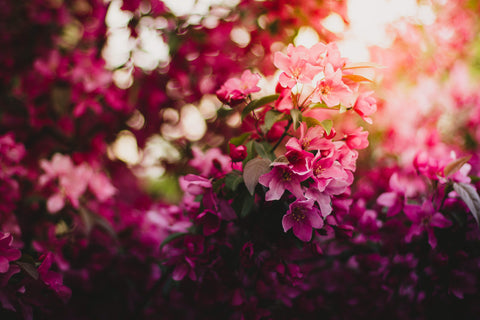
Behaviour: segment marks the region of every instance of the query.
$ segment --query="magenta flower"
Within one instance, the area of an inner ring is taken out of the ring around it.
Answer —
[[[303,175],[308,173],[311,167],[312,161],[314,155],[311,153],[302,149],[302,147],[299,142],[296,138],[291,138],[286,144],[287,151],[285,155],[292,166],[292,171],[299,175]]]
[[[246,158],[247,154],[246,146],[243,145],[237,146],[229,142],[230,156],[233,162],[238,162],[242,161]]]
[[[318,229],[323,227],[324,223],[320,215],[320,211],[314,206],[314,200],[297,200],[291,204],[287,212],[284,216],[282,220],[282,224],[285,232],[292,228],[295,235],[297,237],[301,240],[306,242],[311,240],[312,236],[312,229],[314,228]]]
[[[303,198],[304,196],[300,183],[307,178],[303,177],[294,173],[288,165],[284,163],[278,163],[274,165],[271,171],[259,177],[259,183],[269,188],[268,193],[267,191],[265,201],[271,201],[280,199],[285,191],[286,190],[290,191],[292,194],[298,198]]]
[[[194,158],[189,161],[189,165],[198,170],[201,176],[210,178],[212,177],[216,178],[224,175],[232,170],[231,165],[231,158],[223,154],[219,148],[214,148],[208,149],[205,153],[197,147],[193,147],[192,151]]]
[[[63,278],[61,274],[57,272],[50,270],[52,266],[53,262],[53,255],[50,251],[49,253],[45,254],[40,257],[40,260],[43,260],[39,267],[38,266],[38,271],[40,278],[51,290],[55,291],[59,298],[65,303],[70,299],[71,293],[71,289],[64,285],[63,284]]]
[[[4,233],[0,231],[0,273],[6,273],[10,268],[10,262],[17,260],[21,257],[21,252],[17,249],[12,246],[13,239],[12,235],[8,233]]]
[[[245,70],[240,78],[231,78],[226,81],[216,93],[219,100],[226,104],[235,105],[242,101],[250,94],[261,90],[257,85],[260,79],[260,75],[256,74],[252,74],[251,70]]]
[[[112,197],[116,192],[116,190],[105,175],[99,172],[95,172],[88,164],[84,163],[76,167],[69,156],[63,155],[57,153],[53,157],[51,161],[41,160],[40,165],[46,173],[39,177],[39,184],[42,188],[50,181],[58,178],[58,189],[47,200],[47,208],[50,213],[55,213],[62,209],[65,205],[65,200],[68,199],[74,208],[78,208],[80,203],[78,199],[86,192],[87,187],[100,202],[102,202]]]
[[[433,204],[429,201],[425,201],[421,206],[417,205],[407,204],[404,207],[404,211],[407,217],[412,223],[412,224],[408,233],[405,237],[405,242],[410,242],[413,236],[417,236],[422,234],[422,232],[427,232],[428,237],[428,241],[431,247],[435,248],[437,244],[437,240],[434,233],[434,227],[441,228],[446,228],[452,225],[452,222],[441,213],[435,211]]]

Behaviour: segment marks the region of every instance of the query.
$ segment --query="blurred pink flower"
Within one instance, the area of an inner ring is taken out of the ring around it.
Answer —
[[[226,104],[235,105],[242,101],[250,94],[262,90],[257,85],[260,79],[260,75],[254,74],[249,70],[245,70],[240,78],[231,78],[226,81],[216,93],[219,100]]]

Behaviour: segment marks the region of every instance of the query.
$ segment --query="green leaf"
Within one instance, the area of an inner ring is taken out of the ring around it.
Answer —
[[[467,206],[475,219],[478,225],[480,226],[480,198],[475,187],[470,184],[466,183],[454,183],[453,188]]]
[[[281,119],[283,115],[284,114],[280,112],[275,110],[269,110],[265,115],[265,119],[264,124],[262,127],[262,131],[265,133],[267,133],[277,121]]]
[[[187,235],[187,233],[183,232],[179,232],[171,234],[165,238],[160,246],[160,250],[167,244],[172,241],[185,235]]]
[[[254,205],[254,199],[256,199],[252,196],[248,195],[244,197],[243,205],[241,210],[240,215],[241,218],[245,218],[252,210]]]
[[[241,116],[242,120],[252,111],[263,106],[276,100],[279,96],[279,94],[275,94],[273,95],[265,96],[259,99],[251,101],[243,110]]]
[[[323,103],[318,103],[314,104],[309,107],[311,109],[316,109],[320,108],[325,109],[332,109],[326,105],[326,104],[322,102]]]
[[[254,147],[256,151],[262,158],[269,159],[272,161],[276,158],[275,157],[271,152],[267,151],[270,150],[270,144],[267,142],[260,143],[255,141],[254,143]]]
[[[228,109],[223,107],[223,108],[218,109],[217,111],[217,115],[222,118],[225,117],[229,116],[230,115],[236,111],[233,109]]]
[[[222,187],[224,182],[225,182],[225,177],[222,177],[222,178],[215,180],[212,183],[212,188],[214,192],[219,192],[220,188]]]
[[[240,183],[243,181],[243,178],[241,174],[237,171],[238,172],[233,172],[226,175],[225,180],[225,184],[227,188],[233,191],[235,191]]]
[[[249,194],[246,189],[242,189],[232,203],[232,207],[240,218],[245,218],[252,210],[254,203],[255,197]]]
[[[242,145],[250,135],[250,133],[243,133],[243,134],[237,137],[230,139],[230,143],[234,144],[236,146]]]
[[[293,127],[296,131],[300,125],[303,119],[301,111],[297,109],[292,109],[290,112],[290,114],[292,118],[293,123]]]
[[[14,263],[18,265],[21,269],[35,280],[38,280],[39,276],[38,270],[36,269],[35,265],[30,263],[19,261],[15,261]]]
[[[248,190],[251,195],[253,195],[260,176],[270,171],[270,161],[266,159],[262,158],[256,158],[251,160],[245,165],[243,175],[243,179]]]
[[[316,119],[311,117],[303,117],[303,119],[307,125],[308,128],[315,127],[321,125],[322,125],[322,123]]]
[[[254,142],[256,141],[251,140],[245,144],[247,151],[247,157],[242,161],[244,167],[246,163],[257,156],[257,153],[254,147]]]
[[[320,124],[326,132],[328,136],[329,135],[333,126],[333,121],[329,119],[328,119],[321,121]]]

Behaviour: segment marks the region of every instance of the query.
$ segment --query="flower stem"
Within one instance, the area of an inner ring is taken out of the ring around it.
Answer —
[[[282,135],[277,142],[270,151],[272,154],[280,144],[281,142],[286,136],[291,125],[292,125],[293,121],[291,118],[288,123],[285,127],[285,129]]]

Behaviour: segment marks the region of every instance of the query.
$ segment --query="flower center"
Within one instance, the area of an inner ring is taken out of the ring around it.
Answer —
[[[320,90],[320,91],[322,95],[326,95],[330,94],[331,90],[330,86],[324,85],[326,86],[322,86]]]
[[[320,166],[322,165],[317,165],[314,170],[314,174],[317,176],[321,174],[326,170]]]
[[[292,218],[297,222],[303,221],[305,218],[306,217],[302,209],[299,208],[295,208],[292,213]]]
[[[282,175],[282,179],[285,181],[290,181],[291,179],[291,175],[292,175],[290,171],[284,170],[283,169]]]
[[[302,144],[302,149],[306,150],[310,145],[310,140],[305,139],[303,140],[301,146]]]

